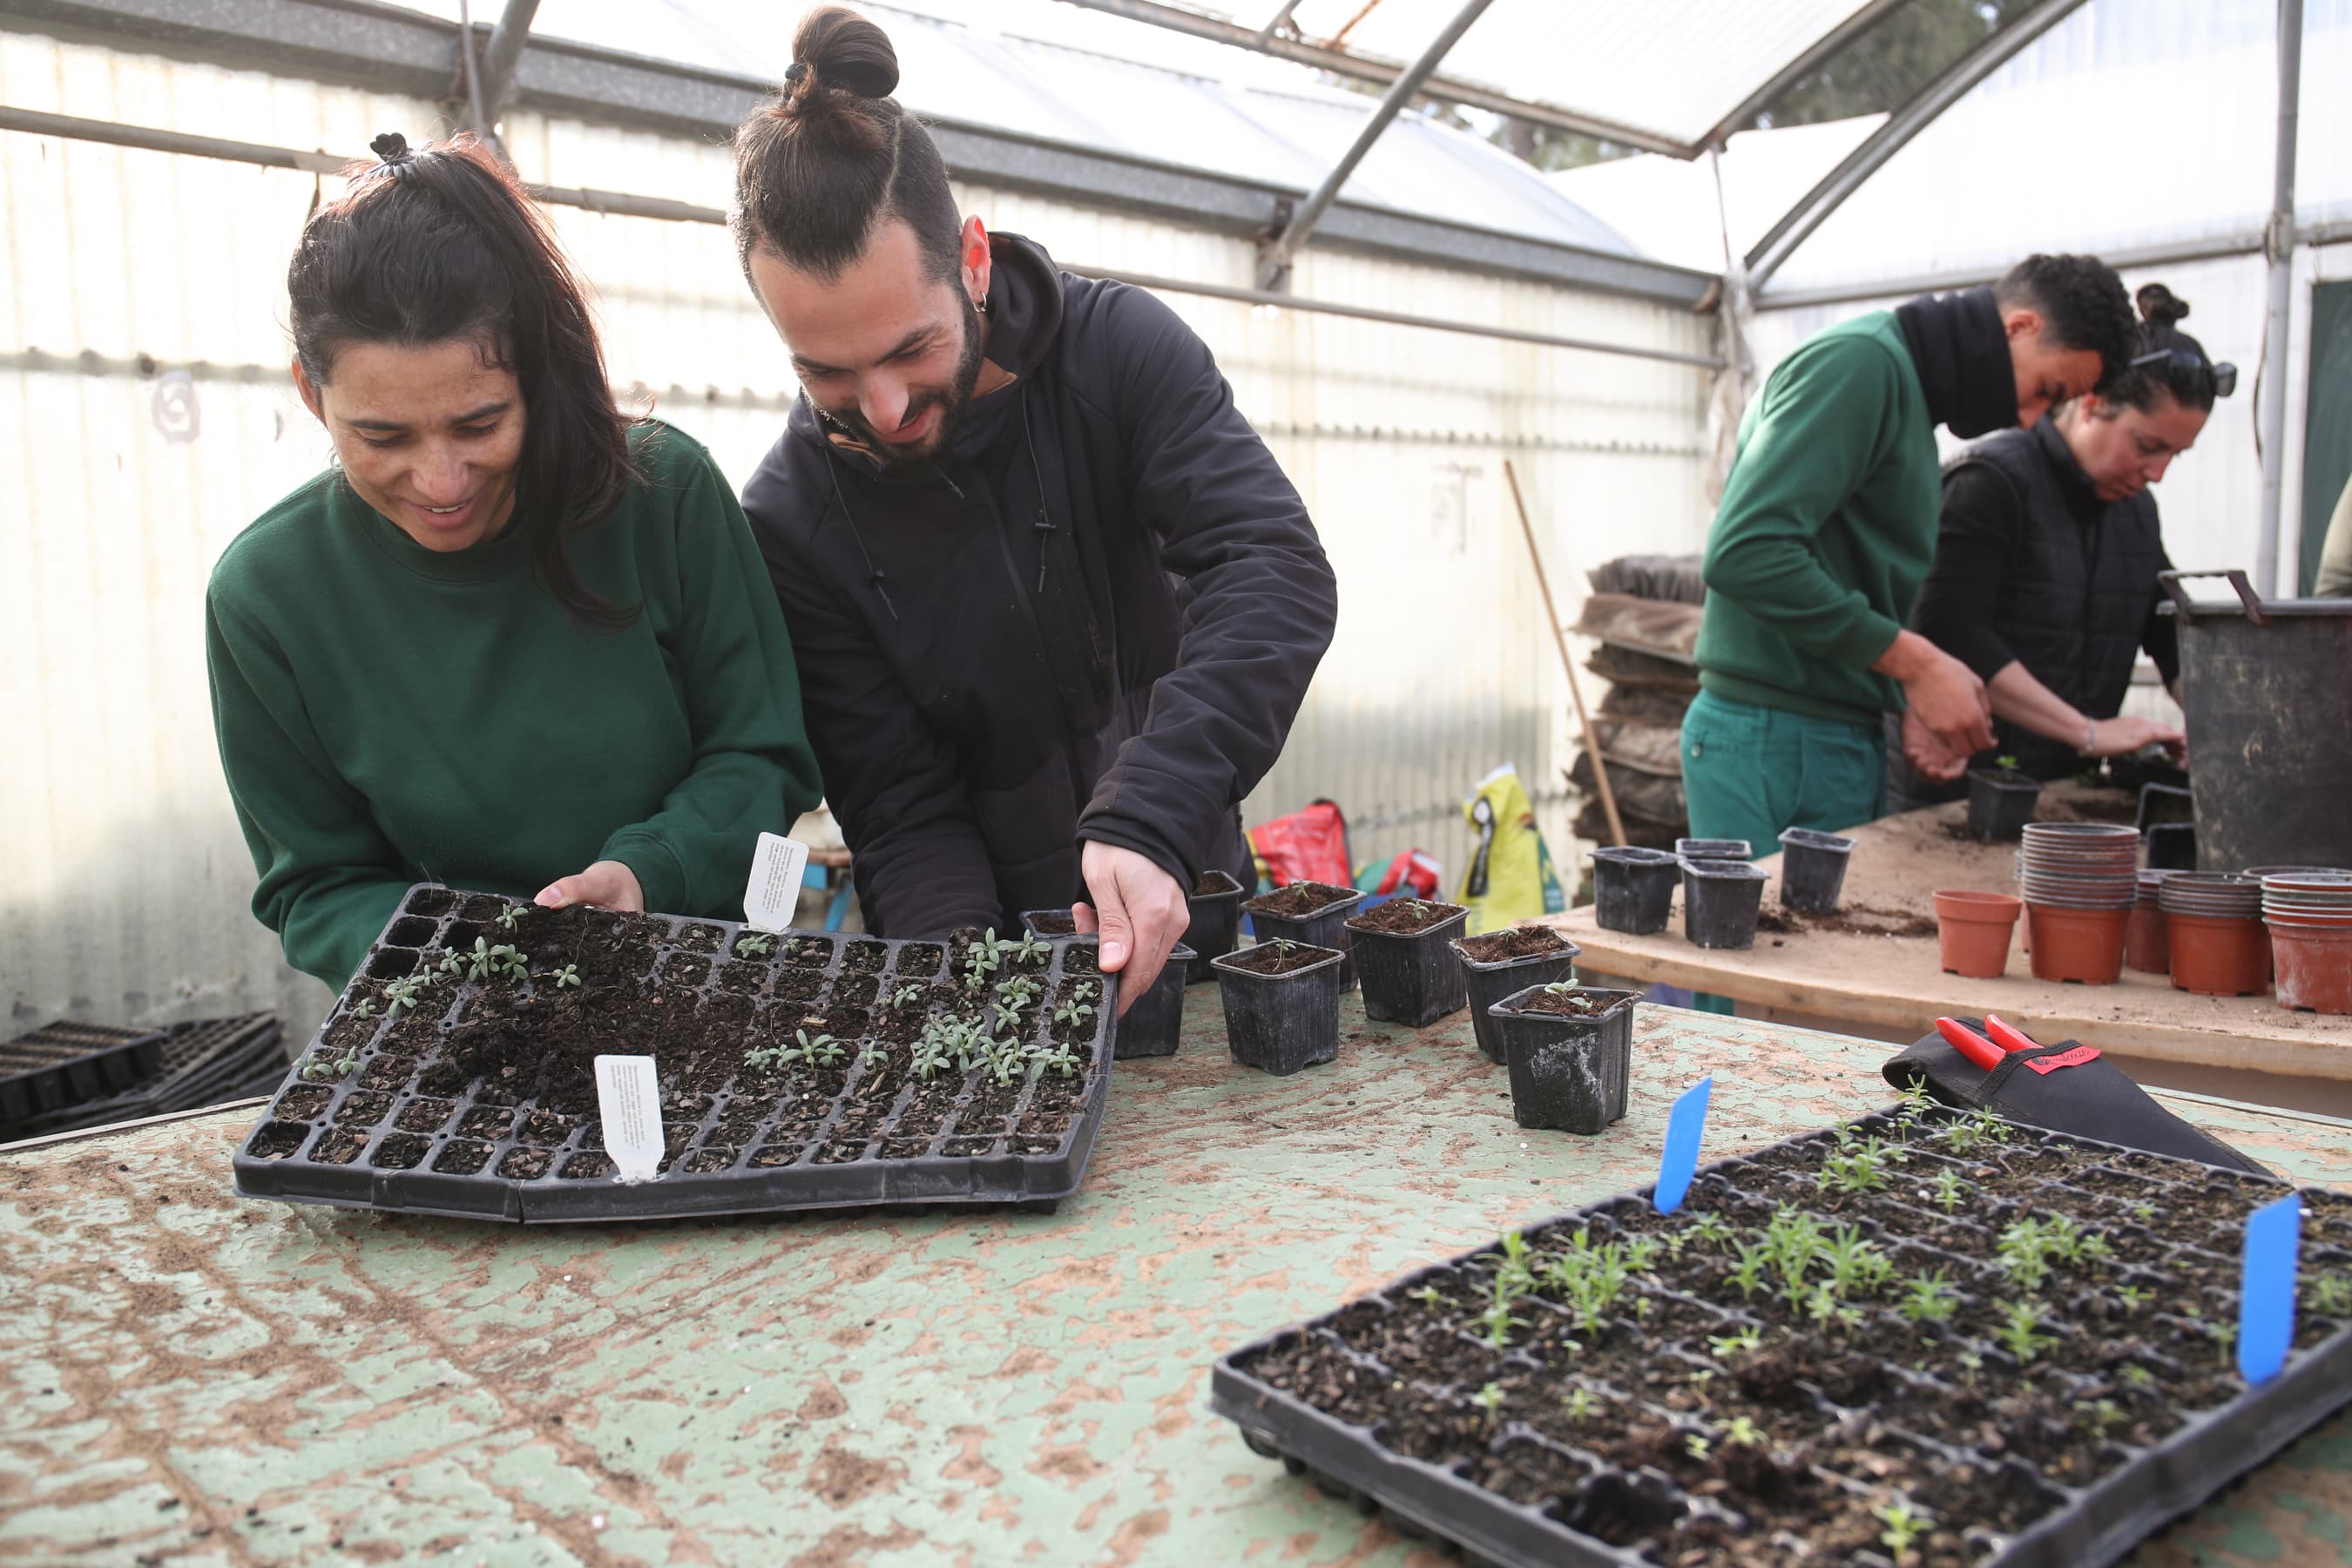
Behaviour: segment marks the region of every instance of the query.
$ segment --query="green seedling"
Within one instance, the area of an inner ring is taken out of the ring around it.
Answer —
[[[1580,1422],[1592,1415],[1600,1406],[1600,1401],[1587,1390],[1580,1386],[1571,1390],[1564,1401],[1568,1415],[1571,1421]]]
[[[1709,1440],[1701,1434],[1691,1434],[1685,1437],[1685,1449],[1689,1457],[1695,1460],[1703,1461],[1706,1459],[1712,1447]]]
[[[1039,963],[1050,957],[1051,946],[1034,931],[1028,931],[1019,944],[1013,949],[1012,955],[1015,962],[1024,964]]]
[[[416,976],[408,976],[387,983],[384,993],[388,1016],[396,1017],[403,1009],[415,1009],[428,983]]]
[[[1947,1214],[1954,1212],[1966,1199],[1965,1184],[1956,1171],[1947,1168],[1939,1172],[1932,1186],[1934,1201]]]
[[[1479,1314],[1480,1338],[1490,1349],[1501,1350],[1508,1347],[1512,1330],[1526,1327],[1526,1321],[1513,1314],[1507,1300],[1498,1299]]]
[[[2152,1202],[2141,1201],[2134,1203],[2130,1207],[2129,1214],[2133,1220],[2143,1225],[2151,1223],[2156,1215],[2156,1206]]]
[[[1723,1436],[1727,1444],[1760,1448],[1768,1447],[1767,1434],[1749,1418],[1744,1415],[1735,1417],[1724,1427]]]
[[[983,1038],[981,1053],[982,1065],[999,1086],[1013,1083],[1026,1073],[1029,1060],[1026,1048],[1017,1037],[1008,1037],[1001,1041]]]
[[[1756,1352],[1761,1348],[1761,1330],[1751,1325],[1728,1335],[1710,1336],[1707,1342],[1712,1353],[1720,1358],[1727,1358],[1738,1354]]]
[[[911,1053],[910,1069],[920,1081],[928,1082],[940,1071],[952,1066],[955,1058],[954,1047],[943,1032],[934,1027],[926,1029],[916,1043]]]
[[[895,1011],[901,1011],[921,1002],[924,988],[918,984],[907,984],[899,987],[891,994],[885,1005]]]
[[[519,917],[522,910],[522,906],[509,902],[495,918],[495,923],[502,930],[512,931],[518,929]]]
[[[1737,1244],[1738,1251],[1738,1263],[1729,1277],[1729,1281],[1740,1289],[1743,1299],[1749,1299],[1765,1287],[1764,1272],[1769,1261],[1762,1246],[1741,1242]]]
[[[974,942],[968,951],[965,963],[967,989],[975,992],[982,990],[988,983],[988,977],[996,973],[999,968],[999,942],[991,927],[980,941]]]
[[[1471,1396],[1471,1403],[1476,1404],[1491,1420],[1499,1410],[1505,1395],[1498,1383],[1490,1381],[1483,1385],[1475,1395]]]
[[[1054,1016],[1056,1024],[1075,1028],[1086,1026],[1097,1011],[1089,1004],[1073,999],[1065,999],[1056,1008]]]
[[[367,1019],[378,1016],[379,1011],[373,999],[363,997],[347,1011],[345,1016],[350,1018]]]
[[[1691,1224],[1688,1234],[1695,1239],[1712,1245],[1719,1250],[1729,1250],[1734,1234],[1733,1228],[1720,1214],[1708,1212],[1701,1215]]]
[[[2217,1320],[2205,1326],[2205,1331],[2216,1343],[2222,1359],[2226,1362],[2232,1357],[2239,1327],[2234,1321]]]
[[[738,957],[765,957],[772,954],[775,945],[773,937],[763,933],[746,933],[739,938],[735,950]]]
[[[813,1037],[803,1028],[795,1030],[793,1042],[783,1047],[778,1060],[786,1067],[800,1062],[826,1068],[839,1065],[845,1055],[845,1047],[827,1033],[819,1033]]]
[[[2155,1375],[2148,1368],[2136,1363],[2129,1363],[2120,1368],[2117,1374],[2122,1382],[2136,1392],[2145,1393],[2154,1389],[2157,1382]]]
[[[2103,1437],[2114,1427],[2124,1424],[2128,1419],[2122,1408],[2109,1399],[2074,1401],[2072,1409],[2091,1426],[2095,1434]]]
[[[2057,1342],[2055,1339],[2036,1331],[2040,1315],[2038,1306],[2030,1300],[2000,1303],[2003,1318],[2001,1326],[1994,1331],[1993,1338],[2022,1365],[2030,1363],[2042,1352]]]
[[[1879,1537],[1881,1543],[1888,1547],[1898,1564],[1908,1563],[1912,1548],[1930,1527],[1928,1518],[1906,1504],[1898,1502],[1874,1507],[1871,1513],[1885,1527]]]
[[[2340,1274],[2327,1274],[2320,1277],[2312,1284],[2312,1299],[2314,1309],[2324,1315],[2340,1317],[2352,1310],[2352,1280]]]
[[[1419,1290],[1411,1293],[1411,1299],[1433,1310],[1444,1305],[1447,1299],[1435,1286],[1426,1286]]]
[[[1938,1268],[1930,1274],[1912,1279],[1906,1283],[1904,1299],[1898,1308],[1900,1314],[1916,1327],[1948,1321],[1957,1310],[1959,1301],[1959,1292],[1946,1278],[1945,1270]]]
[[[1638,1236],[1625,1242],[1625,1259],[1628,1269],[1634,1273],[1647,1273],[1654,1270],[1661,1249],[1659,1237],[1651,1236]]]
[[[1031,1053],[1039,1065],[1041,1073],[1056,1073],[1066,1078],[1075,1077],[1081,1064],[1072,1046],[1067,1043],[1060,1043],[1048,1047],[1039,1047]]]
[[[555,989],[559,991],[564,988],[581,986],[583,983],[577,972],[576,964],[568,963],[554,972],[551,977]]]
[[[1926,1079],[1921,1078],[1914,1080],[1908,1088],[1901,1091],[1895,1119],[1898,1126],[1906,1131],[1930,1119],[1935,1111],[1937,1102],[1928,1091]]]
[[[1826,1157],[1817,1181],[1817,1190],[1843,1194],[1860,1194],[1885,1189],[1888,1180],[1882,1164],[1893,1156],[1879,1138],[1873,1136],[1857,1148]]]
[[[1524,1294],[1535,1289],[1536,1278],[1529,1262],[1530,1252],[1521,1230],[1515,1228],[1505,1233],[1500,1239],[1502,1258],[1496,1268],[1495,1289],[1499,1299]]]
[[[338,1080],[349,1075],[359,1064],[359,1056],[355,1050],[337,1057],[313,1055],[300,1068],[299,1075],[307,1082],[320,1082]]]

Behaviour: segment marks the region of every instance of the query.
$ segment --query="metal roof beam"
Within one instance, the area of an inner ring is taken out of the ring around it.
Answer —
[[[1375,143],[1445,57],[1487,7],[1492,0],[1468,0],[1411,66],[1396,79],[1345,153],[1271,240],[1261,248],[1258,288],[1274,291],[1286,283],[1297,248],[1304,245],[1340,190]]]
[[[481,63],[480,106],[487,121],[480,128],[486,133],[491,132],[501,114],[512,87],[540,0],[508,0],[491,35]]]
[[[1156,0],[1063,0],[1068,4],[1358,79],[1385,85],[1394,82],[1405,68],[1301,39],[1276,36]],[[1433,74],[1421,87],[1424,96],[1685,160],[1696,157],[1702,147],[1600,117],[1521,99],[1453,78]]]
[[[1895,112],[1773,226],[1745,258],[1749,289],[1759,290],[1798,247],[1864,182],[1937,117],[1989,75],[2081,5],[2084,0],[2043,0],[2030,12],[1978,46]]]
[[[1720,149],[1733,134],[1768,109],[1794,84],[1821,67],[1906,4],[1907,0],[1869,0],[1849,18],[1790,61],[1715,124],[1701,140],[1703,145]]]

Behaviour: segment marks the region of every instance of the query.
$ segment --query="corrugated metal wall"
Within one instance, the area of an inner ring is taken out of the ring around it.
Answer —
[[[284,367],[283,266],[318,184],[305,174],[0,133],[8,250],[0,331],[0,597],[17,641],[0,685],[0,799],[14,847],[0,907],[0,990],[21,1025],[58,1014],[156,1021],[269,1005],[306,1026],[326,1004],[320,987],[288,972],[245,908],[253,878],[214,755],[202,661],[201,594],[211,562],[249,519],[326,460],[328,444],[293,395]],[[1460,871],[1468,847],[1458,799],[1496,763],[1517,763],[1564,870],[1572,858],[1558,789],[1573,728],[1502,476],[1513,458],[1570,619],[1589,566],[1627,551],[1696,548],[1704,513],[1697,459],[1705,374],[1687,368],[1171,296],[1217,352],[1239,397],[1307,499],[1342,578],[1342,629],[1281,763],[1247,805],[1253,821],[1328,794],[1350,810],[1360,861],[1420,844]],[[555,209],[566,246],[598,290],[614,381],[705,441],[739,483],[778,433],[792,387],[782,352],[745,290],[723,230]],[[21,35],[0,34],[0,99],[16,105],[301,147],[354,151],[379,129],[431,132],[434,105]],[[1706,322],[1657,306],[1398,262],[1309,251],[1298,271],[1301,292],[1570,335],[1705,352]],[[977,185],[960,194],[991,226],[1031,235],[1070,263],[1247,285],[1252,257],[1244,242]],[[509,145],[530,177],[724,205],[730,174],[726,152],[686,140],[523,115],[509,119]]]

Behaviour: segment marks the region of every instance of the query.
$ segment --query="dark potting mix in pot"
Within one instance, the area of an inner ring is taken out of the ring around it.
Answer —
[[[1683,1568],[1877,1563],[2095,1568],[2242,1475],[2352,1396],[2352,1196],[2305,1189],[2299,1316],[2283,1373],[2251,1387],[2236,1366],[2240,1245],[2250,1213],[2294,1189],[2263,1178],[2084,1141],[1917,1102],[1702,1169],[1676,1212],[1660,1215],[1644,1190],[1523,1228],[1225,1356],[1214,1367],[1212,1402],[1255,1449],[1495,1564],[1670,1563]]]
[[[1523,1127],[1549,1129],[1587,1135],[1597,1134],[1625,1115],[1631,1073],[1633,1017],[1639,993],[1578,986],[1567,981],[1527,988],[1494,1005],[1490,1014],[1501,1040],[1508,1072],[1515,1120]]]
[[[1352,988],[1357,981],[1346,922],[1364,896],[1359,889],[1302,880],[1253,899],[1240,906],[1249,916],[1255,936],[1261,942],[1280,939],[1332,948],[1342,954],[1338,981],[1342,991]]]
[[[238,1190],[255,1195],[512,1220],[638,1218],[889,1202],[1052,1201],[1076,1188],[1102,1112],[1115,1037],[1116,982],[1097,971],[1093,939],[960,931],[948,943],[845,937],[575,908],[555,910],[436,887],[415,888],[234,1162]],[[653,1179],[623,1183],[606,1146],[594,1060],[601,1055],[654,1058],[661,1155]]]
[[[2027,824],[2032,820],[2042,786],[2042,782],[2015,769],[2011,759],[2003,758],[1994,768],[1974,768],[1968,773],[1969,800],[1968,830],[1978,838],[1994,841],[2018,840]]]
[[[1467,1000],[1464,972],[1447,942],[1463,928],[1469,913],[1465,906],[1399,897],[1349,917],[1346,922],[1356,963],[1365,1013],[1370,1019],[1420,1028],[1461,1009]]]
[[[1214,960],[1231,1055],[1240,1063],[1280,1077],[1337,1058],[1339,1044],[1338,1023],[1341,955],[1337,950],[1276,937]]]
[[[1550,927],[1521,925],[1451,941],[1465,974],[1467,1003],[1478,1047],[1492,1062],[1505,1061],[1500,1036],[1488,1012],[1494,1005],[1531,985],[1571,981],[1580,947]]]

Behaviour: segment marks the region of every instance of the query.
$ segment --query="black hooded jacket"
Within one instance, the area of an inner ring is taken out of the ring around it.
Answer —
[[[1237,805],[1276,758],[1335,625],[1336,583],[1300,497],[1239,411],[1204,342],[1145,290],[1064,274],[1034,242],[993,236],[986,357],[1013,379],[968,403],[936,461],[885,466],[802,398],[741,498],[785,613],[803,689],[803,711],[832,806],[845,830],[868,926],[895,938],[1013,922],[1021,910],[1062,907],[1082,895],[1081,839],[1140,852],[1190,888],[1204,868],[1243,868]]]

